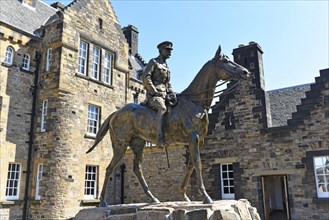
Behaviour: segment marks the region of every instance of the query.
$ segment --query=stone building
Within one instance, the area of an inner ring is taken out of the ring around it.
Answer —
[[[50,6],[39,0],[13,0],[0,2],[0,127],[0,219],[66,219],[75,215],[80,209],[98,204],[106,168],[112,156],[109,136],[89,155],[84,154],[92,144],[100,124],[111,113],[127,103],[144,99],[144,91],[139,76],[143,61],[134,46],[138,46],[138,29],[130,25],[122,30],[111,5],[108,0],[76,0],[67,6],[57,3]],[[128,36],[133,36],[134,42],[127,42]]]
[[[233,50],[234,61],[248,68],[253,74],[252,80],[241,83],[235,92],[226,96],[222,96],[212,110],[210,130],[202,156],[206,187],[214,199],[246,198],[258,209],[263,219],[272,219],[276,215],[280,215],[282,219],[328,219],[329,205],[329,69],[320,70],[320,76],[315,78],[315,83],[265,92],[264,78],[262,60],[262,50],[257,43],[252,42],[248,45],[239,47]]]

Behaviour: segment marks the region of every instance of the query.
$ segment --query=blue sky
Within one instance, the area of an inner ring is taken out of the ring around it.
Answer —
[[[111,3],[122,27],[132,24],[139,29],[139,52],[146,61],[159,55],[155,45],[165,40],[173,41],[174,49],[171,57],[168,61],[172,74],[171,82],[174,90],[180,92],[187,87],[197,73],[205,63],[213,57],[219,44],[225,54],[232,58],[232,50],[240,44],[247,44],[251,41],[257,42],[263,50],[263,56],[266,90],[270,90],[314,82],[314,78],[319,76],[319,70],[329,68],[329,59],[328,54],[329,48],[328,41],[329,1],[218,1],[184,1],[180,0],[169,1],[112,0]],[[62,0],[61,2],[66,5],[72,1]],[[45,0],[45,2],[50,4],[57,1]]]

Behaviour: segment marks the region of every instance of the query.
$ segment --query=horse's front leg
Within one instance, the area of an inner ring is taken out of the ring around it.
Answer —
[[[147,184],[143,175],[142,169],[142,165],[141,165],[143,157],[143,150],[145,143],[144,141],[142,144],[138,143],[140,141],[134,140],[131,146],[131,147],[135,157],[134,158],[134,165],[133,170],[139,181],[142,187],[144,192],[147,196],[151,198],[154,203],[160,203],[160,201],[155,197],[154,197],[149,188]]]
[[[202,201],[206,204],[211,204],[214,202],[213,201],[207,193],[204,186],[203,182],[202,173],[202,168],[200,154],[200,144],[201,144],[199,136],[197,132],[192,132],[191,139],[191,143],[190,141],[189,148],[190,152],[191,160],[194,165],[195,170],[197,179],[197,185],[199,189],[199,191],[202,195],[204,200]]]
[[[193,172],[194,168],[193,163],[191,161],[190,151],[187,148],[187,153],[186,151],[187,157],[187,164],[186,173],[183,182],[181,186],[181,190],[183,195],[183,199],[188,202],[190,202],[190,200],[187,195],[187,185]]]

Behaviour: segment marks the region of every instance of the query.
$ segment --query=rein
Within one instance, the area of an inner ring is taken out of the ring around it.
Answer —
[[[227,89],[223,89],[219,91],[217,91],[213,94],[217,94],[219,95],[216,95],[212,97],[201,99],[206,101],[217,97],[218,97],[222,95],[225,95],[235,91],[237,86],[239,85],[239,82],[236,82],[234,85]],[[212,87],[203,91],[200,92],[196,94],[190,93],[185,93],[181,95],[185,95],[192,96],[190,95],[196,96],[205,92],[207,92],[220,86],[228,82],[229,81],[224,81],[224,82],[219,84],[214,87]],[[220,94],[218,93],[222,93]]]

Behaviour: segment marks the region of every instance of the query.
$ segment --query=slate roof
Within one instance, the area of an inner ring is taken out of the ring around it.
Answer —
[[[0,0],[0,21],[14,27],[24,31],[30,34],[35,35],[33,32],[40,27],[47,21],[49,17],[55,14],[58,10],[39,0],[35,0],[35,7],[30,6],[17,0]]]
[[[287,120],[292,118],[292,113],[297,111],[297,107],[296,106],[301,104],[301,99],[306,97],[306,91],[310,91],[310,85],[312,84],[305,84],[301,85],[284,88],[268,91],[272,119],[272,126],[274,127],[285,126],[287,125]]]
[[[139,59],[140,55],[137,56],[139,57],[136,57],[129,53],[129,63],[132,69],[133,74],[132,77],[136,79],[141,80],[141,73],[143,69],[146,64],[145,62],[144,62]]]

